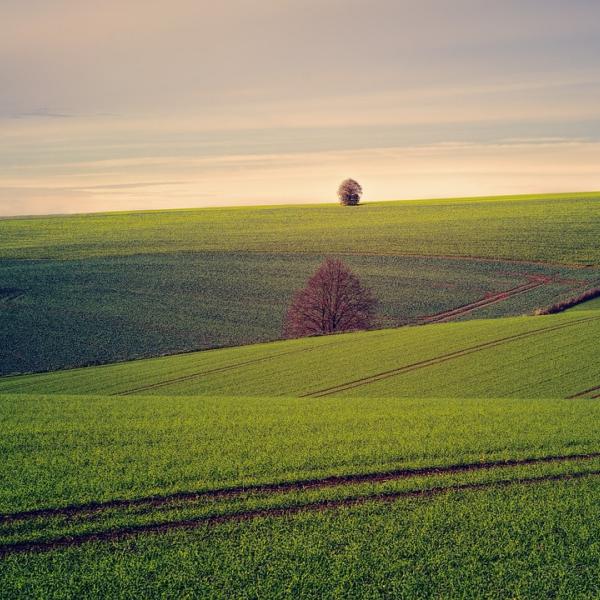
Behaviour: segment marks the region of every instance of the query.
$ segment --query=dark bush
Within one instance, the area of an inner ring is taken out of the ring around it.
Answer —
[[[600,297],[600,287],[595,287],[579,295],[554,304],[546,308],[540,308],[535,311],[535,315],[546,315],[559,313],[564,311],[577,305],[595,298]]]

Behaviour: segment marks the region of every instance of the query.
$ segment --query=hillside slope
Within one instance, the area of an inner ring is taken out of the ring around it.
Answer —
[[[349,208],[332,205],[310,205],[126,212],[0,220],[0,258],[67,259],[172,252],[228,251],[340,253],[445,256],[466,256],[575,264],[600,264],[600,249],[595,242],[600,225],[600,192],[549,195],[432,200],[371,203]]]
[[[432,397],[570,397],[600,385],[600,362],[597,351],[600,334],[600,311],[574,311],[543,317],[523,317],[438,324],[286,341],[58,372],[0,379],[0,393],[41,393],[139,395],[307,396]]]
[[[600,194],[550,196],[375,203],[353,208],[325,205],[161,211],[0,220],[0,374],[34,372],[272,340],[281,336],[283,317],[293,291],[304,282],[328,253],[340,255],[380,299],[378,326],[398,326],[442,314],[445,320],[525,314],[600,283],[600,269],[598,256],[597,232],[600,228]]]

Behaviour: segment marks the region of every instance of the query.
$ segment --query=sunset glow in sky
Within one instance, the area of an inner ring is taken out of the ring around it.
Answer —
[[[0,215],[225,205],[334,201],[338,181],[351,176],[363,185],[366,200],[494,194],[600,190],[600,3],[596,0],[293,0],[168,0],[2,0],[0,7]]]

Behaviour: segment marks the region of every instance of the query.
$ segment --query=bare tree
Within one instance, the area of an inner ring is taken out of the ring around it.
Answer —
[[[338,189],[338,196],[341,204],[345,206],[353,206],[358,205],[362,192],[362,188],[359,183],[352,179],[345,179],[340,185]]]
[[[342,261],[328,257],[308,281],[306,287],[296,292],[285,317],[284,335],[289,338],[365,329],[371,328],[377,303],[370,290],[362,287],[359,280]]]

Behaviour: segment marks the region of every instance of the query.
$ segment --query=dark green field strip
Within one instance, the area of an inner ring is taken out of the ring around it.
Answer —
[[[263,508],[219,515],[213,515],[160,523],[147,523],[135,526],[128,526],[106,531],[59,537],[49,540],[19,542],[0,545],[0,558],[17,553],[53,551],[61,548],[77,546],[92,542],[105,542],[121,540],[134,536],[165,533],[182,529],[187,530],[202,527],[209,527],[231,522],[239,522],[268,517],[288,517],[301,512],[312,512],[330,510],[361,505],[370,502],[393,502],[405,498],[417,498],[424,499],[441,494],[466,491],[476,491],[515,485],[532,485],[546,482],[573,480],[600,476],[600,470],[573,473],[562,473],[515,479],[503,479],[486,482],[469,482],[412,490],[383,492],[337,499],[324,499],[302,504],[288,506]]]
[[[328,346],[344,343],[338,338],[334,343],[277,353],[263,357],[220,367],[169,379],[120,392],[115,395],[129,395],[161,388],[170,385],[189,381],[200,377],[219,373],[265,361],[290,354],[315,350],[319,350]],[[422,323],[432,323],[446,321],[485,306],[502,301],[517,295],[547,284],[552,278],[534,275],[528,283],[510,289],[461,307],[421,319]]]
[[[167,495],[128,499],[122,499],[53,508],[43,508],[13,513],[0,514],[0,526],[10,522],[58,516],[76,517],[116,508],[130,508],[135,507],[154,508],[166,504],[184,501],[196,501],[200,499],[217,499],[228,498],[244,494],[274,494],[284,492],[331,487],[350,484],[371,483],[378,483],[392,480],[431,475],[452,474],[492,469],[549,463],[591,460],[600,457],[600,452],[594,453],[559,455],[446,465],[405,469],[368,473],[356,473],[343,476],[333,476],[295,481],[249,485],[199,491],[180,492]]]
[[[469,354],[475,359],[472,367],[463,361],[466,374],[482,367],[475,365],[477,352],[486,344],[492,349],[509,343],[503,338],[515,338],[511,343],[530,338],[522,334],[550,327],[577,325],[579,319],[595,319],[600,313],[592,311],[580,312],[575,311],[546,317],[480,320],[458,323],[444,323],[343,335],[301,339],[215,350],[50,373],[0,378],[0,393],[39,393],[167,395],[193,395],[296,396],[355,388],[347,383],[405,369],[406,374],[429,361],[430,366]],[[538,355],[532,363],[538,345],[533,341],[528,347],[522,346],[523,358],[530,366],[545,370],[554,353],[566,353],[565,343],[571,344],[578,355],[577,340],[585,338],[589,332],[573,328],[569,335],[548,345],[548,362]],[[565,397],[585,385],[591,386],[598,379],[593,370],[582,381],[562,382],[555,390],[546,388],[539,395],[532,383],[531,392],[527,388],[528,378],[522,379],[524,389],[516,395],[527,396]],[[397,391],[402,396],[421,397],[435,395],[445,398],[449,395],[441,379],[439,387],[429,393],[416,384],[405,389],[402,383]],[[505,393],[503,386],[495,384],[489,389],[476,390],[475,396],[502,397]],[[593,368],[596,363],[592,353],[587,357],[572,355],[572,365],[565,365],[567,373],[583,360]],[[506,362],[499,359],[497,367],[501,370],[505,368]],[[452,395],[464,397],[465,393],[452,391]]]
[[[575,326],[587,322],[600,320],[600,316],[594,316],[575,320],[568,323],[544,327],[531,331],[493,340],[418,362],[350,381],[339,385],[302,394],[301,397],[321,397],[331,395],[351,389],[363,386],[408,372],[424,368],[481,351],[526,338]]]
[[[433,323],[446,321],[463,316],[478,309],[486,307],[504,301],[542,286],[549,283],[553,280],[548,277],[534,277],[530,276],[528,282],[510,289],[493,294],[489,294],[485,297],[472,303],[468,304],[432,315],[426,316],[419,319],[420,322],[427,323]]]
[[[293,291],[301,286],[322,260],[323,256],[310,254],[224,253],[209,252],[87,259],[75,261],[0,261],[0,282],[23,293],[0,307],[0,373],[45,371],[221,347],[268,341],[280,338],[283,317]],[[572,294],[576,281],[587,282],[592,274],[588,270],[536,265],[413,257],[355,255],[343,258],[380,300],[378,318],[381,326],[394,326],[417,322],[419,317],[436,314],[474,303],[522,284],[530,277],[549,277],[556,281],[513,297],[462,314],[463,318],[476,317],[483,309],[491,316],[523,314]]]

